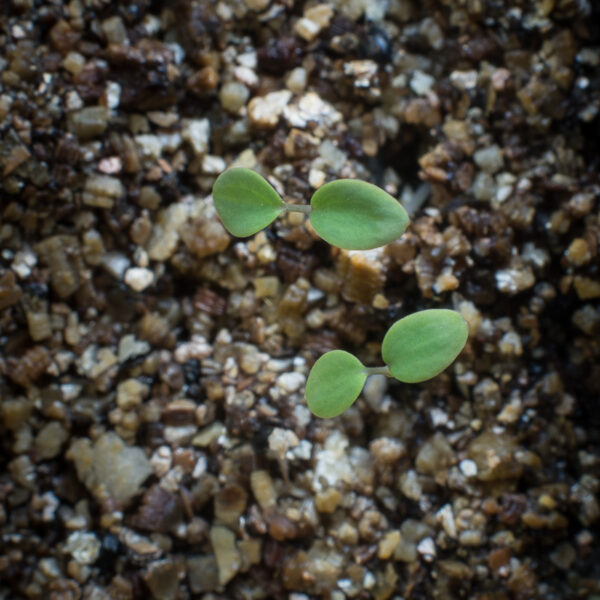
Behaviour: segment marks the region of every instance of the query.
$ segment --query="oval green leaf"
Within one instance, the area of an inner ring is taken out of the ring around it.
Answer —
[[[212,193],[216,211],[227,230],[233,235],[239,237],[246,237],[254,234],[270,224],[284,210],[285,204],[278,194],[268,182],[254,171],[244,168],[232,168],[221,174],[215,182]]]
[[[392,376],[401,381],[408,383],[414,383],[424,381],[437,375],[450,365],[462,350],[468,337],[468,327],[466,321],[455,311],[444,309],[432,309],[422,311],[405,317],[394,324],[385,335],[382,345],[382,354],[384,362],[389,366]]]
[[[316,191],[311,200],[312,210],[310,214],[311,224],[319,235],[330,244],[346,249],[365,250],[382,246],[395,240],[405,231],[410,219],[401,204],[385,191],[374,185],[359,180],[341,179],[326,184]]]
[[[351,406],[361,392],[367,376],[364,367],[360,361],[350,353],[340,350],[335,350],[326,353],[317,360],[313,366],[307,380],[305,391],[308,406],[312,413],[321,418],[328,418],[337,416]]]

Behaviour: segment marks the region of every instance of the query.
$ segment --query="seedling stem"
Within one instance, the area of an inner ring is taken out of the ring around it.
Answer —
[[[384,375],[388,377],[393,377],[390,371],[389,366],[385,365],[386,366],[374,367],[365,367],[363,372],[367,375]]]
[[[298,212],[306,214],[310,214],[312,208],[310,205],[296,204],[285,203],[284,211],[289,212]]]

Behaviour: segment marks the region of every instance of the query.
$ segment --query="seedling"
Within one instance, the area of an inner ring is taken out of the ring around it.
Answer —
[[[326,418],[338,416],[353,404],[361,392],[367,376],[373,374],[382,374],[407,383],[423,382],[439,374],[453,362],[465,345],[468,334],[467,323],[457,312],[445,309],[432,309],[415,313],[396,322],[387,332],[382,342],[382,356],[385,367],[366,367],[350,353],[340,350],[334,350],[323,355],[315,363],[308,377],[305,393],[309,408],[316,416]]]
[[[393,197],[374,185],[358,180],[342,179],[325,184],[313,194],[310,205],[287,204],[266,180],[253,171],[243,168],[233,168],[218,176],[213,188],[213,198],[218,215],[229,232],[238,237],[251,236],[267,226],[283,213],[293,211],[308,214],[313,228],[328,243],[346,249],[363,250],[379,247],[395,240],[405,231],[409,220],[406,211]],[[436,376],[451,364],[462,350],[467,340],[468,330],[465,320],[456,312],[444,309],[431,309],[416,313],[398,321],[387,331],[382,344],[382,356],[385,367],[365,367],[358,358],[345,351],[337,350],[326,353],[316,361],[308,377],[305,393],[309,408],[316,416],[325,418],[337,416],[350,407],[360,394],[368,375],[382,374],[407,383],[421,382]]]
[[[365,250],[375,248],[394,241],[405,231],[409,221],[406,211],[391,195],[374,185],[358,180],[344,179],[333,181],[322,186],[312,196],[310,205],[287,204],[266,180],[253,171],[243,168],[231,168],[217,178],[213,188],[213,198],[218,215],[229,232],[238,237],[246,237],[256,233],[268,225],[285,212],[299,212],[307,214],[314,229],[326,242],[344,249]]]

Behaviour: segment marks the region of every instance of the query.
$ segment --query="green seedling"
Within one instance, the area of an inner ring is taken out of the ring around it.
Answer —
[[[308,214],[314,230],[327,242],[344,249],[365,250],[381,246],[393,241],[405,231],[409,220],[406,211],[393,197],[374,185],[358,180],[342,179],[325,184],[313,194],[310,205],[287,204],[266,180],[253,171],[243,168],[232,168],[218,176],[213,188],[213,198],[218,215],[229,232],[238,237],[251,236],[267,226],[283,213],[293,211]],[[346,351],[336,350],[326,353],[316,361],[308,377],[305,393],[309,408],[317,416],[325,418],[335,417],[350,407],[360,394],[368,375],[382,374],[407,383],[421,382],[436,376],[451,364],[462,350],[467,340],[468,330],[465,320],[456,312],[444,309],[433,309],[416,313],[399,320],[387,331],[382,344],[382,356],[385,367],[366,367],[354,356]]]
[[[431,309],[412,314],[396,322],[387,332],[382,343],[382,356],[385,366],[379,367],[365,367],[358,359],[348,352],[337,350],[326,353],[316,361],[308,377],[305,393],[309,408],[316,416],[326,418],[338,416],[353,404],[361,392],[367,376],[373,374],[382,374],[407,383],[423,382],[439,374],[453,362],[466,344],[468,333],[467,323],[457,312],[445,309]]]
[[[268,225],[284,212],[299,212],[307,214],[315,231],[327,242],[344,249],[363,250],[375,248],[394,241],[405,231],[409,221],[406,211],[391,195],[374,185],[358,180],[344,179],[333,181],[322,186],[312,196],[310,205],[287,204],[266,180],[253,171],[243,168],[231,168],[217,178],[213,188],[213,198],[218,215],[229,232],[238,237],[246,237],[256,233]]]

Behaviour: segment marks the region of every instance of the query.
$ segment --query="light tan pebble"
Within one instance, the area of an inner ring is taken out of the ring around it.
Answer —
[[[259,77],[253,69],[249,67],[243,66],[235,67],[233,72],[236,79],[247,87],[247,88],[254,89],[259,85],[260,81]],[[244,103],[246,103],[247,99]]]
[[[286,393],[293,393],[299,390],[306,382],[306,377],[304,374],[296,372],[288,372],[290,373],[285,373],[279,376],[276,381],[276,385]]]
[[[286,85],[293,93],[298,94],[302,93],[306,86],[308,77],[306,69],[301,67],[297,67],[291,71],[286,80]]]
[[[284,460],[288,450],[298,445],[300,441],[296,434],[292,430],[288,430],[276,427],[271,433],[268,438],[269,449],[277,455],[280,459]]]
[[[60,422],[56,421],[51,421],[39,431],[35,439],[34,446],[40,459],[45,460],[52,459],[59,455],[63,444],[69,437],[68,432]]]
[[[93,175],[87,178],[82,198],[84,204],[94,207],[111,209],[114,205],[115,200],[121,198],[124,193],[124,187],[119,179],[106,175]]]
[[[512,331],[506,333],[497,344],[501,353],[506,356],[522,356],[522,344],[520,336],[516,332]]]
[[[493,174],[500,170],[504,165],[503,155],[498,145],[493,145],[486,148],[476,151],[473,156],[475,162],[485,173]]]
[[[161,478],[167,474],[171,468],[172,464],[172,451],[170,447],[165,445],[166,446],[161,446],[155,450],[150,460],[150,464],[151,464],[157,477]]]
[[[121,93],[122,90],[121,85],[116,82],[108,82],[99,102],[101,104],[112,110],[118,108],[120,103]]]
[[[277,258],[277,254],[274,248],[270,243],[266,243],[260,247],[257,253],[257,257],[260,263],[264,265],[274,262]]]
[[[334,14],[334,9],[328,4],[322,3],[311,6],[304,11],[304,17],[316,23],[321,27],[324,28],[328,26]]]
[[[515,423],[520,418],[524,408],[521,399],[517,396],[512,398],[511,398],[510,402],[506,404],[501,412],[497,417],[497,419],[500,423],[507,424]]]
[[[223,84],[219,93],[219,97],[222,107],[229,112],[236,113],[247,103],[250,93],[247,87],[242,83],[237,81],[233,81]]]
[[[128,42],[127,33],[125,26],[121,17],[119,16],[115,16],[105,19],[101,24],[101,28],[108,43],[111,44],[116,44],[120,45]]]
[[[431,537],[426,537],[418,543],[417,548],[418,553],[422,555],[425,560],[432,560],[436,555],[436,549],[434,541]]]
[[[447,504],[441,507],[436,514],[437,519],[441,524],[444,530],[449,537],[453,539],[457,538],[457,530],[454,516],[451,504]]]
[[[477,464],[473,460],[467,459],[463,459],[465,460],[460,461],[459,466],[460,471],[467,477],[471,478],[472,477],[476,477],[478,472]]]
[[[310,42],[315,39],[322,29],[320,25],[309,19],[303,17],[298,20],[295,25],[294,29],[297,34],[306,41]]]
[[[154,111],[150,111],[145,114],[151,122],[163,128],[169,128],[176,124],[179,120],[179,115],[174,112]]]
[[[201,156],[207,153],[209,148],[210,128],[210,124],[208,119],[184,119],[182,122],[182,138],[190,144],[196,156]]]
[[[180,365],[191,359],[196,359],[200,360],[208,358],[212,354],[213,348],[203,336],[194,335],[190,342],[185,342],[176,347],[174,354],[175,359]]]
[[[202,170],[204,173],[218,175],[226,169],[226,162],[221,157],[210,155],[205,155],[202,161]]]
[[[93,106],[69,113],[67,120],[67,126],[68,130],[81,140],[88,140],[104,133],[108,125],[109,115],[108,109],[102,106]]]
[[[93,444],[89,439],[85,438],[74,440],[67,454],[67,458],[74,461],[78,477],[99,500],[111,497],[116,504],[125,505],[138,493],[143,482],[152,472],[152,468],[141,447],[132,447],[126,446],[119,436],[111,431],[100,436]]]
[[[406,450],[401,440],[393,438],[383,437],[374,440],[370,443],[369,448],[371,453],[378,462],[386,464],[395,464],[400,458],[406,454]]]
[[[417,501],[421,498],[423,492],[417,473],[412,469],[401,475],[400,482],[400,490],[409,499]]]
[[[263,298],[274,297],[278,295],[280,287],[280,283],[277,277],[273,276],[257,277],[253,282],[255,289],[255,294],[257,298]]]
[[[415,463],[417,471],[428,474],[434,474],[438,471],[445,469],[453,463],[454,459],[454,453],[450,445],[443,434],[439,432],[423,443],[417,455]]]
[[[326,320],[325,315],[321,309],[314,309],[307,314],[305,319],[307,327],[313,329],[317,329],[321,328],[324,324]]]
[[[410,89],[418,95],[424,96],[428,94],[433,86],[435,82],[435,78],[430,75],[419,70],[416,70],[413,74],[410,83]]]
[[[292,92],[288,90],[280,90],[265,95],[252,98],[248,106],[248,116],[251,124],[261,128],[268,129],[274,128],[277,124],[285,107],[292,97]]]
[[[162,144],[160,139],[157,135],[147,134],[141,134],[134,137],[139,156],[153,162],[160,158],[162,151]]]
[[[73,75],[78,75],[83,69],[86,61],[85,57],[81,54],[77,52],[69,52],[62,62],[62,66]]]
[[[568,261],[575,266],[581,266],[587,263],[591,260],[592,256],[590,249],[585,239],[581,238],[576,238],[571,243],[565,254]]]
[[[391,557],[401,540],[401,535],[399,530],[393,530],[386,533],[383,538],[379,541],[377,555],[379,559],[383,560],[387,560]]]
[[[318,512],[328,514],[334,513],[342,501],[342,494],[336,488],[328,488],[328,489],[317,493],[315,497],[315,507]]]
[[[459,285],[459,281],[457,277],[451,272],[444,271],[437,277],[435,282],[432,287],[437,294],[457,289]]]
[[[472,547],[480,546],[484,544],[486,540],[485,536],[482,531],[476,530],[467,530],[460,532],[458,540],[461,546],[474,546]]]
[[[326,173],[319,169],[311,168],[309,172],[309,176],[308,178],[309,184],[313,189],[317,189],[325,183]]]
[[[140,292],[144,290],[152,284],[154,280],[154,274],[150,269],[137,267],[133,267],[126,270],[124,279],[125,283],[135,291]]]
[[[88,533],[79,531],[75,531],[69,535],[64,550],[71,555],[76,562],[81,565],[88,565],[92,564],[98,559],[101,548],[101,544],[96,535],[92,533]]]
[[[235,534],[230,529],[216,525],[211,528],[210,533],[210,540],[217,563],[219,571],[219,583],[224,586],[236,575],[240,568],[241,564],[241,558],[235,544]]]
[[[101,264],[108,274],[109,274],[116,279],[121,279],[127,269],[130,265],[130,261],[128,257],[123,254],[114,252],[107,252],[102,258]]]
[[[117,389],[117,395],[116,400],[119,407],[124,410],[130,410],[141,404],[142,400],[148,393],[148,386],[142,383],[136,379],[130,378],[118,384]]]
[[[122,169],[122,163],[121,159],[117,156],[105,158],[99,161],[98,165],[98,169],[101,173],[110,175],[120,173]]]
[[[277,495],[273,481],[267,470],[256,470],[251,473],[250,480],[251,489],[254,496],[260,507],[264,510],[274,506],[277,500]]]
[[[496,281],[496,285],[499,291],[508,294],[513,295],[532,287],[535,283],[535,277],[530,267],[527,266],[521,269],[510,268],[508,269],[498,270],[495,275]],[[600,284],[598,284],[599,289],[600,291]]]
[[[143,355],[149,352],[150,348],[150,344],[144,340],[139,340],[132,334],[126,334],[119,340],[118,351],[118,361],[122,363],[132,358]]]
[[[192,444],[193,446],[202,448],[207,447],[221,437],[221,436],[226,434],[227,430],[223,423],[216,421],[205,427],[193,437]]]

